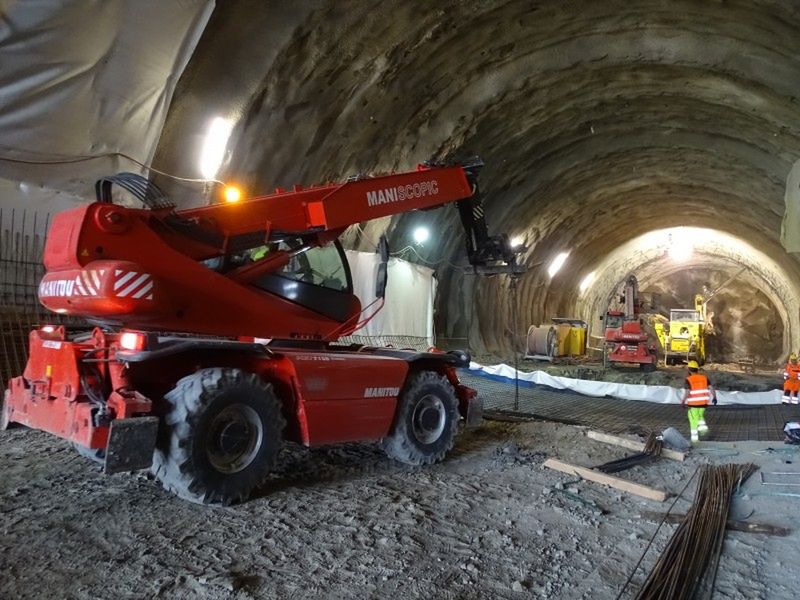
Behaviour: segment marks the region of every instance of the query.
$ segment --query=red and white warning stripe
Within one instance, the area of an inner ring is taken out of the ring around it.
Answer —
[[[101,281],[105,274],[106,270],[102,269],[99,270],[92,269],[82,271],[75,277],[74,284],[74,296],[97,296],[99,292]]]
[[[129,297],[135,299],[142,299],[153,300],[153,280],[150,274],[122,270],[116,269],[115,273],[114,292],[117,297]]]

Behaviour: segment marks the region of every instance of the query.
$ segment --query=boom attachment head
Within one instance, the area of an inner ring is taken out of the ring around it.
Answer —
[[[507,234],[489,235],[484,212],[483,201],[478,182],[478,174],[483,165],[482,161],[477,157],[463,166],[468,181],[474,193],[469,197],[457,202],[460,218],[465,231],[468,259],[476,273],[489,275],[502,273],[518,275],[526,271],[525,266],[517,264],[516,257],[527,248],[523,246],[512,246],[510,238]]]

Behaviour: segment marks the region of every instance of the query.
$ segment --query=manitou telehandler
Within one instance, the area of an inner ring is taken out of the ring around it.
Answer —
[[[363,308],[353,293],[349,268],[338,237],[350,224],[455,202],[467,235],[468,258],[477,272],[508,272],[519,268],[507,236],[488,236],[477,179],[480,161],[466,165],[421,164],[414,172],[351,179],[345,183],[294,189],[232,203],[177,211],[155,185],[139,175],[124,173],[97,181],[95,202],[57,214],[47,236],[44,258],[46,271],[39,288],[40,303],[56,313],[86,319],[93,331],[46,325],[30,332],[29,359],[23,375],[11,379],[6,392],[0,429],[17,422],[71,440],[82,453],[103,462],[106,473],[149,468],[167,489],[192,502],[226,504],[243,500],[268,477],[284,439],[312,446],[358,440],[379,440],[389,457],[416,466],[440,461],[451,447],[460,419],[470,425],[480,420],[481,405],[475,391],[459,383],[455,368],[469,365],[466,352],[421,352],[334,344],[355,330],[383,304],[388,248],[382,239],[375,303]],[[114,184],[143,202],[144,208],[129,208],[111,202]]]

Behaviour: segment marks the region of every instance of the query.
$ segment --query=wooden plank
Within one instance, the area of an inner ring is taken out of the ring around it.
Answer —
[[[644,451],[645,445],[644,443],[617,436],[594,431],[588,431],[586,435],[591,439],[602,442],[623,447],[640,452]],[[685,454],[671,449],[662,448],[661,457],[683,462],[685,459]]]
[[[544,467],[552,469],[572,475],[577,475],[584,479],[602,484],[643,497],[662,502],[666,500],[667,495],[666,492],[596,471],[551,458],[544,462]]]
[[[791,533],[790,529],[767,524],[750,522],[737,520],[728,520],[726,523],[726,528],[733,531],[764,534],[774,536],[787,536]],[[641,511],[643,517],[653,521],[660,521],[664,518],[665,513],[650,511]],[[687,515],[676,513],[667,515],[665,522],[676,524],[682,522]]]

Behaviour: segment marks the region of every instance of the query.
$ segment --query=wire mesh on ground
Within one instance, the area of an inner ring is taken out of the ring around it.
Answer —
[[[489,417],[529,419],[533,418],[575,425],[581,425],[612,433],[637,433],[663,430],[670,426],[679,429],[688,439],[689,429],[686,409],[678,405],[585,396],[566,390],[557,390],[524,382],[519,387],[519,397],[516,401],[514,381],[489,379],[463,370],[458,374],[463,383],[477,390],[484,403],[484,409]],[[744,440],[783,441],[783,428],[786,421],[800,419],[800,410],[797,406],[768,405],[758,406],[731,405],[722,407],[708,407],[705,418],[710,428],[709,441],[740,441]]]

